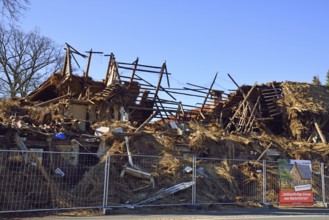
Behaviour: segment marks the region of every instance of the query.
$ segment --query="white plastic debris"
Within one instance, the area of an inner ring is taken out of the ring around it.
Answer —
[[[62,177],[66,176],[65,175],[65,174],[60,168],[56,168],[55,171],[56,174]]]
[[[109,132],[110,128],[109,127],[99,126],[101,127],[97,127],[95,131],[95,135],[94,133],[95,136],[99,136],[103,135],[108,132]]]
[[[186,166],[184,169],[185,172],[188,173],[192,172],[193,168],[189,166]]]
[[[173,129],[177,129],[178,128],[176,122],[174,121],[170,121],[172,122],[169,122],[170,127]]]

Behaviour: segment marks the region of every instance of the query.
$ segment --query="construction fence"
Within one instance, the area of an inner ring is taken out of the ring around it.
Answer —
[[[127,208],[136,208],[146,206],[171,206],[225,204],[278,204],[279,182],[278,162],[272,161],[258,161],[210,158],[161,156],[137,155],[100,155],[93,153],[51,152],[36,149],[27,151],[0,150],[0,213],[23,211],[56,210],[118,207]],[[325,170],[325,163],[312,163],[312,186],[315,203],[326,204],[329,196],[328,190],[325,186],[329,182]]]

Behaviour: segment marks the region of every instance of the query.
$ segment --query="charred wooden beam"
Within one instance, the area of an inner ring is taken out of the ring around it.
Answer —
[[[166,63],[163,63],[160,73],[160,76],[158,81],[158,85],[157,85],[153,100],[154,103],[156,99],[158,94],[159,90],[160,89],[163,76],[165,69]]]
[[[250,115],[251,115],[248,120],[245,126],[244,131],[245,132],[249,132],[251,129],[255,118],[254,113],[254,112],[258,106],[260,102],[260,96],[258,96],[257,100],[254,106]]]
[[[197,108],[197,106],[193,105],[183,104],[180,102],[178,102],[169,100],[161,99],[162,102],[168,104],[179,105],[177,104],[181,103],[182,106],[186,107]]]
[[[103,54],[103,52],[100,52],[92,51],[92,49],[89,49],[91,50],[85,53],[89,53],[87,66],[86,70],[84,74],[84,79],[86,82],[89,75],[89,71],[91,62],[92,54]]]
[[[198,95],[194,94],[185,93],[179,92],[170,91],[170,93],[181,95],[189,96],[193,97],[197,97],[204,98],[205,96]],[[161,91],[165,91],[163,90],[161,89]]]
[[[188,90],[199,93],[206,94],[206,95],[209,93],[202,91],[201,91],[197,89],[193,89],[185,87],[183,87],[184,90]]]
[[[148,68],[161,69],[161,67],[155,66],[146,65],[138,64],[138,67],[144,67]],[[120,65],[136,65],[134,63],[130,63],[120,62],[116,62]]]
[[[155,101],[155,106],[157,110],[158,111],[160,116],[163,123],[165,123],[164,116],[163,118],[162,111],[160,111],[160,109],[157,103]]]
[[[169,117],[166,111],[166,110],[163,105],[161,101],[158,96],[156,98],[158,104],[159,102],[159,104],[162,109],[162,110],[165,114],[168,119]]]
[[[84,58],[87,58],[87,56],[81,53],[70,45],[71,44],[65,43],[67,46],[68,47],[70,48],[71,53],[74,53]]]
[[[64,99],[71,96],[69,95],[71,94],[68,94],[61,96],[47,101],[40,103],[34,105],[39,107],[47,105],[51,103],[54,103],[62,99]]]
[[[273,87],[275,88],[270,88],[266,89],[267,88],[263,89],[262,88],[262,92],[272,92],[273,90],[273,89],[277,90],[281,90],[281,88],[279,87]]]
[[[282,111],[272,114],[269,115],[272,117],[273,117],[279,115],[283,113]],[[257,119],[260,120],[260,118]],[[274,118],[270,118],[272,119]]]
[[[246,95],[245,93],[241,88],[230,75],[229,73],[228,75],[233,82],[238,88],[238,89],[241,93],[243,96],[245,101]],[[255,110],[254,115],[256,121],[257,119],[262,117],[262,114],[261,116],[260,111],[256,111]],[[251,101],[247,100],[248,104],[249,103],[248,107],[250,112],[251,112],[254,105]],[[264,124],[262,124],[263,129],[268,133],[272,133],[270,129]],[[252,89],[250,89],[248,93],[248,95],[251,90]],[[256,85],[255,83],[254,87]]]
[[[62,91],[62,86],[65,82],[71,78],[72,74],[71,56],[71,51],[70,53],[71,48],[69,44],[66,43],[66,52],[64,60],[64,65],[62,71],[62,78],[57,87],[59,96],[61,95]]]
[[[273,94],[275,95],[263,95],[263,96],[265,99],[270,98],[278,98],[278,94]]]
[[[190,83],[186,83],[189,85],[201,88],[202,89],[208,90],[208,88],[197,85]]]
[[[156,88],[156,87],[147,81],[136,74],[135,75],[135,76],[142,80],[142,81],[146,83],[150,86],[154,88]],[[167,90],[160,86],[161,90],[165,92],[167,93],[165,94],[167,94],[172,98],[175,100],[177,99],[172,95]]]
[[[138,106],[131,106],[127,108],[131,109],[142,110],[157,111],[162,112],[160,109],[156,108],[153,107],[153,108],[142,107]],[[189,113],[194,113],[192,114],[196,115],[200,112],[196,110],[187,110],[184,112]],[[165,111],[172,113],[176,113],[177,109],[168,109]]]
[[[134,62],[134,66],[131,77],[130,82],[130,86],[133,82],[134,78],[137,68],[139,59],[137,56],[137,58]]]
[[[93,51],[92,50],[91,48],[90,51],[85,53],[89,53],[87,65],[85,73],[84,72],[83,84],[79,97],[81,98],[88,89],[87,86],[89,74],[89,72],[91,61],[92,55],[93,53],[98,54],[103,54],[103,52],[99,52]]]
[[[140,132],[141,129],[155,117],[159,112],[158,111],[154,111],[140,126],[134,131],[136,132]]]
[[[226,127],[225,129],[228,130],[230,129],[232,124],[234,123],[234,119],[237,115],[238,113],[239,115],[240,109],[245,105],[243,104],[247,102],[250,95],[256,87],[257,85],[257,83],[255,83],[251,89],[249,91],[243,100],[240,104],[238,108],[233,115],[229,120],[229,122]]]
[[[159,74],[159,72],[157,71],[142,69],[137,69],[137,67],[135,71],[142,72],[155,73]],[[129,70],[134,70],[134,68],[127,67],[121,66],[123,65],[118,65],[119,68]],[[171,73],[167,73],[170,75],[171,75]],[[161,75],[161,72],[160,73]]]
[[[169,75],[166,64],[165,66],[165,70],[164,73],[166,74],[167,84],[170,89],[170,87]]]
[[[273,90],[272,91],[264,92],[262,89],[261,91],[263,95],[273,95],[275,95],[273,94],[278,95],[278,92]]]
[[[214,84],[216,80],[218,73],[216,73],[216,74],[211,85],[205,98],[201,108],[200,110],[200,114],[202,117],[202,112],[204,108],[206,103],[211,91]]]

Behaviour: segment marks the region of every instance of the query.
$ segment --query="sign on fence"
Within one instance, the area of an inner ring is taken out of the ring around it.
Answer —
[[[312,180],[312,176],[311,161],[307,160],[279,160],[280,183],[280,187],[279,198],[280,206],[311,206],[315,203],[313,203]]]

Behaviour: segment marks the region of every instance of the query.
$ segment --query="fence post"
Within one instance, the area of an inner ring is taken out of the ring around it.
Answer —
[[[322,201],[324,206],[327,207],[326,200],[326,195],[325,186],[325,182],[324,167],[324,163],[322,162],[320,166],[321,169],[320,174],[321,172],[321,177],[322,193]]]
[[[192,205],[195,205],[196,203],[196,158],[197,157],[193,156],[192,161],[192,165],[193,169],[192,174],[192,181],[195,183],[192,186]]]
[[[108,152],[107,151],[106,158],[104,168],[104,183],[103,200],[103,214],[107,214],[108,200],[108,192],[109,186],[110,164],[110,156]]]
[[[262,200],[263,204],[266,204],[267,202],[266,196],[267,190],[266,183],[267,185],[266,176],[266,160],[263,160],[263,182],[262,180],[263,188],[262,186],[263,190],[263,196]]]

